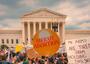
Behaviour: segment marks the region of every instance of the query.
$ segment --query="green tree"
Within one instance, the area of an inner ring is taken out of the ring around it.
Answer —
[[[7,49],[10,48],[6,45],[2,45],[1,44],[0,49]]]

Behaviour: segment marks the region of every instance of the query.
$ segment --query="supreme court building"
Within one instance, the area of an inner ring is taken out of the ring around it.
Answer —
[[[30,13],[26,14],[20,18],[23,20],[21,22],[23,27],[22,30],[23,42],[27,43],[31,43],[33,39],[33,37],[37,31],[38,32],[39,30],[46,29],[50,29],[57,33],[58,35],[61,39],[60,39],[63,43],[64,41],[64,25],[66,17],[67,16],[59,13],[57,13],[47,9],[41,9],[39,10],[33,11]]]
[[[17,29],[10,29],[4,30],[6,29],[0,29],[0,45],[6,45],[11,48],[12,47],[14,47],[18,44],[25,43],[29,43],[30,45],[36,32],[40,31],[38,30],[46,29],[50,29],[57,33],[57,34],[60,38],[62,44],[66,41],[64,40],[72,39],[81,38],[90,37],[90,30],[65,30],[65,21],[67,17],[68,16],[52,11],[53,10],[49,10],[45,8],[37,10],[36,10],[26,14],[22,15],[20,19],[22,20],[20,21],[22,25],[22,29],[18,30],[19,29],[15,30]]]

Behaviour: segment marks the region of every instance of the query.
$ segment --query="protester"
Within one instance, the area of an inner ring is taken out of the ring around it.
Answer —
[[[62,54],[58,54],[58,59],[56,63],[57,64],[63,64],[62,59]]]
[[[24,58],[23,64],[29,64],[29,60],[26,58]]]
[[[39,59],[39,64],[45,64],[45,56],[42,56],[40,60]]]
[[[4,53],[0,55],[0,64],[4,63],[5,64],[68,64],[67,54],[66,53],[62,53],[61,55],[61,53],[57,53],[51,56],[44,56],[33,58],[28,58],[26,54],[27,53],[23,53],[19,52],[16,53],[12,51],[9,52],[8,50],[8,52],[4,54]],[[3,50],[0,50],[1,53],[2,51],[5,52]],[[8,59],[8,60],[7,61],[7,59]]]
[[[63,53],[63,64],[67,64],[68,63],[67,54],[65,53]]]

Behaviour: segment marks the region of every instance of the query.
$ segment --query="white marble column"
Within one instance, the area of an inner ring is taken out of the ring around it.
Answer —
[[[61,42],[64,43],[65,31],[64,26],[64,22],[61,22],[60,26],[59,29],[60,27],[61,37]]]
[[[63,37],[62,41],[64,44],[65,40],[65,30],[64,21],[62,24],[62,39]]]
[[[60,25],[59,29],[60,27],[60,31],[61,35],[60,33],[61,41],[60,49],[59,50],[62,48],[62,51],[60,52],[64,53],[65,51],[65,45],[62,44],[65,42],[65,33],[64,22],[62,22],[61,21]]]
[[[51,26],[51,31],[52,29],[52,22],[50,22],[51,24],[50,28]]]
[[[23,41],[22,39],[23,43],[25,43],[25,24],[26,23],[22,22],[22,37]]]
[[[45,29],[48,29],[48,22],[45,22]]]
[[[33,22],[33,37],[35,35],[36,31],[36,22]]]
[[[57,21],[58,25],[58,32],[57,33],[60,38],[59,32],[60,34],[60,28],[59,30],[60,26],[59,28],[60,23],[58,22]]]
[[[41,22],[39,22],[39,30],[41,30]]]
[[[30,33],[31,35],[30,31],[31,33],[30,28],[30,22],[28,22],[28,43],[31,44],[31,36]]]

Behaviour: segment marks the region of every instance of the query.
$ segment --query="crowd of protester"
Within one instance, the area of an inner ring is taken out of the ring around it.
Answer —
[[[68,64],[67,54],[65,53],[57,53],[51,56],[44,56],[33,58],[28,58],[26,54],[27,53],[19,53],[21,52],[16,53],[12,52],[13,51],[3,53],[2,49],[0,52],[1,53],[2,51],[2,54],[0,54],[0,64]]]

